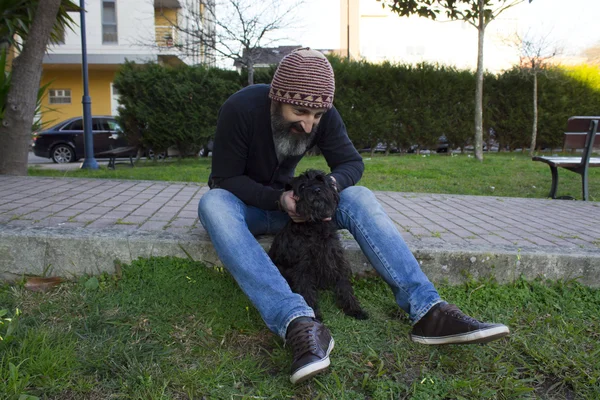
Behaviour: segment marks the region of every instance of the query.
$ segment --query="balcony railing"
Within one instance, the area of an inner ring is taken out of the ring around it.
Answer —
[[[178,33],[175,27],[171,26],[155,26],[155,38],[156,44],[160,47],[171,47],[175,46],[178,42]]]
[[[117,44],[118,42],[118,34],[113,32],[104,32],[102,38],[103,36],[103,44]]]

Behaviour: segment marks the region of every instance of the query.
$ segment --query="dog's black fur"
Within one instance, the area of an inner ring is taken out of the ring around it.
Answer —
[[[291,221],[275,236],[269,255],[291,287],[292,291],[303,296],[309,306],[313,308],[318,319],[323,320],[317,302],[317,289],[333,288],[337,304],[345,314],[358,319],[365,319],[369,316],[361,309],[350,282],[351,271],[349,265],[343,255],[343,249],[337,234],[336,222],[323,220],[333,217],[340,200],[334,181],[318,170],[308,170],[291,181],[291,188],[297,198],[296,211],[306,222],[296,223]]]

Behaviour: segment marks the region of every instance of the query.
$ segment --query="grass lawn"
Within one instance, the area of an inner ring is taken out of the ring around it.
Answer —
[[[363,322],[346,317],[335,307],[331,293],[323,293],[321,303],[325,320],[336,341],[330,371],[296,387],[289,383],[290,350],[265,327],[257,312],[227,272],[188,260],[169,258],[141,259],[123,267],[117,276],[82,277],[76,282],[67,282],[46,293],[29,292],[22,283],[0,287],[0,399],[42,399],[248,399],[252,398],[339,399],[600,399],[600,289],[586,288],[575,282],[527,282],[520,280],[501,286],[492,280],[472,281],[460,286],[438,285],[442,297],[481,319],[506,323],[513,333],[507,338],[484,345],[430,347],[409,342],[410,323],[394,303],[391,292],[378,277],[355,281],[356,294],[371,318]],[[466,156],[397,156],[365,158],[366,170],[361,184],[376,190],[545,198],[551,182],[549,167],[520,154],[487,154],[483,164]],[[210,169],[210,159],[163,162],[141,162],[135,169],[119,165],[116,171],[55,171],[32,167],[29,175],[206,182]],[[581,196],[580,177],[563,169],[560,173],[559,195]],[[590,170],[590,193],[593,200],[600,201],[600,169]],[[297,170],[327,167],[321,156],[304,159]]]
[[[430,156],[418,155],[397,155],[368,157],[364,154],[365,172],[360,184],[378,191],[390,191],[519,197],[544,198],[548,195],[551,183],[550,168],[541,162],[533,162],[528,156],[518,153],[485,153],[483,163],[478,162],[475,158],[464,155],[451,156],[434,154]],[[165,162],[142,161],[134,168],[118,165],[116,170],[108,170],[104,167],[96,171],[81,170],[61,171],[33,167],[29,167],[29,175],[40,176],[91,177],[95,178],[158,180],[206,183],[210,170],[210,158],[200,158],[180,161],[176,160]],[[558,196],[569,195],[581,200],[581,176],[560,168]],[[589,172],[589,184],[590,200],[600,201],[600,168],[591,168]],[[304,157],[298,168],[297,173],[309,168],[328,169],[323,157]]]
[[[358,297],[371,317],[364,322],[345,317],[335,306],[332,295],[325,293],[322,300],[324,317],[336,341],[330,371],[296,387],[289,383],[290,351],[279,338],[267,331],[257,313],[229,275],[221,270],[183,259],[155,258],[122,266],[121,276],[100,276],[63,284],[48,293],[34,293],[21,286],[0,286],[0,308],[11,310],[2,320],[19,308],[18,329],[6,337],[7,321],[0,329],[5,339],[0,345],[0,398],[5,399],[72,399],[233,399],[241,398],[352,399],[600,399],[600,290],[587,288],[573,282],[527,282],[520,280],[508,285],[499,285],[491,281],[475,281],[456,287],[438,286],[442,296],[475,316],[508,324],[513,332],[509,337],[486,345],[428,347],[412,343],[408,338],[410,326],[405,314],[398,309],[387,286],[377,277],[354,282]]]

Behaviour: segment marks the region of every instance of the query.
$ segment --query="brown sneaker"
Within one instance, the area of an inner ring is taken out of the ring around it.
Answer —
[[[414,326],[410,335],[411,340],[415,342],[432,345],[449,344],[460,344],[485,343],[509,335],[509,328],[502,324],[498,324],[481,322],[465,314],[456,306],[452,304],[440,303],[432,307],[427,314],[418,321]]]
[[[328,329],[321,323],[317,320],[309,317],[300,317],[295,319],[289,324],[286,336],[286,344],[292,346],[293,358],[290,381],[294,384],[302,382],[325,370],[330,364],[329,355],[334,346],[334,341]]]

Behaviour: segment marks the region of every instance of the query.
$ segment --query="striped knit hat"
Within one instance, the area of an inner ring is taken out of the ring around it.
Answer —
[[[300,48],[285,56],[281,61],[274,75],[271,85],[269,96],[272,100],[304,107],[317,108],[332,108],[335,86],[334,73],[331,65],[325,56],[320,52],[306,48]]]

